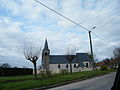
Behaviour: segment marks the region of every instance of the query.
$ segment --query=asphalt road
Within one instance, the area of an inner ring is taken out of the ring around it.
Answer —
[[[116,73],[114,72],[115,73],[108,74],[103,76],[97,77],[90,79],[78,82],[69,84],[67,85],[62,86],[49,89],[47,90],[111,90],[111,88],[113,84],[115,77]]]

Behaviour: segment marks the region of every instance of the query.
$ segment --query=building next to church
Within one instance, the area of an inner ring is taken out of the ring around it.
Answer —
[[[49,50],[47,39],[46,40],[44,46],[44,48],[42,52],[42,66],[41,70],[46,70],[46,69],[52,73],[60,73],[61,70],[66,70],[70,71],[70,70],[69,66],[70,68],[69,62],[66,57],[66,55],[51,55],[50,52],[50,48]],[[76,53],[76,54],[73,60],[72,61],[72,71],[75,72],[84,71],[88,71],[92,70],[92,68],[90,60],[86,53]]]

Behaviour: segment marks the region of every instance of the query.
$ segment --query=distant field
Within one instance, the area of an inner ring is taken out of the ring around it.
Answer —
[[[60,83],[65,82],[72,80],[82,79],[84,78],[88,78],[100,75],[106,74],[110,72],[114,72],[117,70],[108,70],[106,71],[89,71],[79,72],[71,74],[57,74],[46,76],[44,76],[38,75],[38,79],[36,80],[32,79],[35,77],[33,75],[19,76],[4,77],[0,77],[0,90],[23,90],[27,89],[40,87],[45,86],[52,85]]]

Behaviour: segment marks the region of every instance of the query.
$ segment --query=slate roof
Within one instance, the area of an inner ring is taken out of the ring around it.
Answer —
[[[81,61],[90,61],[90,59],[86,53],[76,53],[77,58]]]
[[[48,45],[47,38],[45,41],[44,50],[48,50]]]
[[[50,64],[64,64],[69,63],[66,57],[66,55],[50,55]],[[72,63],[79,63],[79,60],[81,62],[86,61],[90,61],[90,60],[86,53],[76,53],[75,57],[72,61]]]

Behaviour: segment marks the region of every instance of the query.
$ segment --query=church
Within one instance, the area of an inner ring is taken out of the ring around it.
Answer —
[[[48,42],[46,38],[45,42],[44,47],[42,51],[42,66],[41,70],[47,70],[51,72],[52,73],[60,73],[61,70],[67,70],[69,73],[70,69],[69,66],[70,68],[69,62],[66,57],[66,55],[52,55],[50,54],[50,50],[48,46]],[[72,71],[75,72],[84,71],[88,71],[92,70],[92,68],[90,60],[86,53],[76,53],[76,54],[73,60],[72,61]]]

